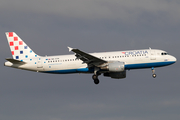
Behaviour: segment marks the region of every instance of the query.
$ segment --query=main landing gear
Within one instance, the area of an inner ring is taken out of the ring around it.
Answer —
[[[95,84],[99,84],[99,82],[98,75],[93,75],[92,78],[93,79]]]
[[[100,70],[98,69],[100,68],[95,68],[94,72],[94,76],[93,74],[92,79],[93,79],[95,84],[99,84],[98,74],[99,75],[101,74],[97,72]]]
[[[153,78],[156,78],[157,74],[156,76],[154,67],[151,68],[153,74],[152,75]]]

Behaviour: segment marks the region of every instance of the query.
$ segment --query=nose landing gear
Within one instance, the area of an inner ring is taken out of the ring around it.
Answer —
[[[153,74],[152,75],[153,78],[156,78],[157,74],[156,76],[154,67],[151,68]]]

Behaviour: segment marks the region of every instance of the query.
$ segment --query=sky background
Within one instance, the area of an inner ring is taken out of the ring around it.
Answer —
[[[180,82],[179,77],[180,65],[179,60],[173,65],[156,69],[157,78],[153,80],[151,69],[135,70],[127,71],[127,78],[117,80],[100,76],[100,85],[94,85],[91,74],[84,74],[56,75],[39,73],[15,69],[4,66],[5,58],[12,57],[4,32],[16,32],[33,50],[37,55],[50,55],[73,54],[68,52],[67,46],[78,48],[87,52],[97,52],[114,51],[152,48],[165,50],[180,60],[179,48],[180,44],[180,0],[31,0],[27,1],[21,0],[0,0],[0,68],[0,119],[3,120],[111,120],[180,120]]]

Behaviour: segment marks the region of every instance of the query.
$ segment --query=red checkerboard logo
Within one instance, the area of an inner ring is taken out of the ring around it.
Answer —
[[[15,50],[18,50],[18,46],[15,46]]]
[[[12,55],[14,55],[14,51],[11,51]]]
[[[9,32],[9,37],[13,37],[13,32]]]
[[[10,46],[14,46],[14,42],[10,42],[10,44],[9,42]]]
[[[19,45],[23,45],[23,41],[19,41]]]
[[[14,41],[18,41],[18,37],[14,37]]]

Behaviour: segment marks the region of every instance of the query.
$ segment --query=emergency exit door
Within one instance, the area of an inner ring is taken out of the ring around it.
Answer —
[[[42,62],[42,58],[37,58],[37,68],[43,68]]]

